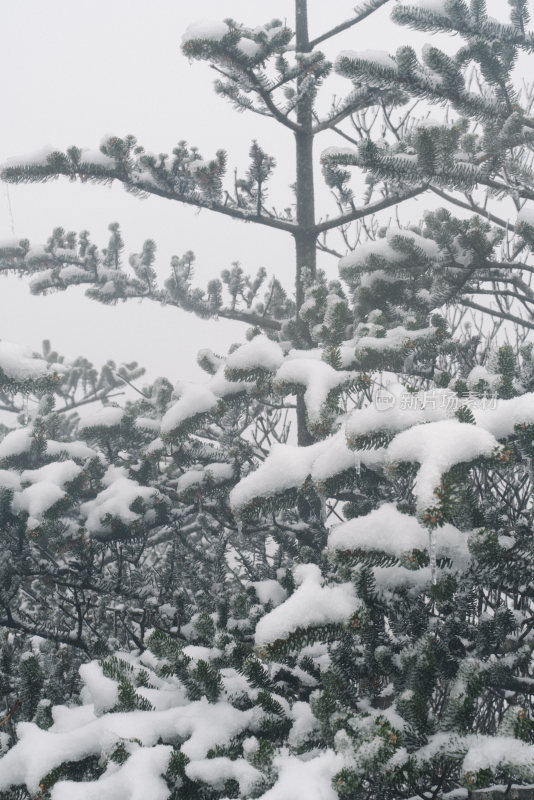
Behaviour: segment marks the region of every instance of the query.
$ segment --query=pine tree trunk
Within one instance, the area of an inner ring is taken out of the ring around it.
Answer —
[[[308,268],[314,277],[316,273],[316,251],[314,181],[313,156],[313,96],[304,96],[297,104],[297,121],[301,129],[295,133],[296,147],[296,213],[298,230],[295,235],[296,255],[296,310],[297,322],[304,297],[302,278],[302,268]],[[309,43],[307,13],[307,0],[295,0],[296,22],[296,53],[309,53]],[[303,397],[297,396],[298,445],[304,446],[312,443],[313,439],[310,435],[306,423],[306,411]],[[300,77],[297,83],[297,93],[301,91],[305,77]]]

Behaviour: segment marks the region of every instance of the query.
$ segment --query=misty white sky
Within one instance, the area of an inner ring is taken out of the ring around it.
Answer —
[[[0,135],[0,161],[49,145],[62,149],[73,144],[95,148],[105,134],[134,134],[149,151],[168,152],[182,138],[198,146],[206,157],[220,148],[228,150],[230,175],[234,167],[245,169],[250,142],[254,137],[277,159],[279,166],[271,192],[272,201],[282,208],[292,203],[287,184],[293,181],[293,144],[291,132],[266,119],[237,113],[212,91],[213,72],[204,64],[190,64],[180,51],[181,34],[192,21],[230,17],[253,26],[279,16],[292,26],[293,0],[112,0],[19,0],[3,4],[0,58],[3,119]],[[105,246],[109,222],[121,223],[127,253],[138,251],[146,237],[158,242],[158,272],[165,277],[170,256],[193,249],[198,257],[197,280],[201,286],[235,261],[254,273],[262,265],[291,285],[293,256],[292,239],[285,234],[233,221],[155,197],[143,201],[129,195],[118,185],[111,188],[58,181],[37,185],[0,187],[0,238],[27,237],[34,244],[44,243],[55,226],[77,231],[88,229],[98,246]],[[84,355],[100,364],[110,357],[119,362],[137,360],[148,368],[150,378],[163,373],[173,380],[196,377],[195,352],[205,346],[224,353],[230,342],[242,340],[246,328],[238,323],[203,321],[184,312],[144,302],[105,307],[85,299],[80,289],[45,297],[31,297],[26,281],[0,278],[0,338],[39,347],[41,339],[50,338],[54,346],[70,356]],[[391,25],[387,6],[362,24],[331,41],[325,49],[330,58],[343,49],[384,49],[393,52],[408,40],[418,49],[429,37]],[[352,0],[309,0],[311,36],[351,16]],[[333,277],[336,272],[335,260],[326,256],[319,261]],[[492,0],[491,10],[497,17],[508,5],[502,0]],[[426,199],[413,209],[418,218],[427,205]],[[318,142],[316,157],[332,140]]]

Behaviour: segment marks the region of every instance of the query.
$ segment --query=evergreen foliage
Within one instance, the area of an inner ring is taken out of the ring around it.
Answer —
[[[88,237],[56,229],[45,248],[31,248],[27,241],[1,244],[0,269],[29,275],[35,293],[81,285],[100,303],[145,297],[208,317],[232,318],[248,323],[247,340],[225,355],[201,351],[204,383],[135,385],[143,370],[110,362],[99,373],[83,358],[69,364],[46,345],[40,358],[0,344],[0,401],[17,419],[0,441],[1,690],[6,699],[6,718],[0,721],[0,790],[2,798],[131,798],[213,800],[234,797],[292,800],[342,797],[380,799],[465,797],[485,787],[534,783],[532,571],[534,391],[531,247],[534,243],[533,184],[530,160],[534,127],[529,101],[513,87],[517,54],[533,50],[526,2],[511,0],[509,24],[488,19],[483,0],[429,0],[394,5],[394,20],[424,31],[458,33],[465,42],[454,56],[426,47],[421,61],[408,45],[390,54],[345,51],[331,65],[319,45],[378,11],[388,0],[365,0],[351,19],[310,42],[304,0],[296,0],[296,34],[278,20],[251,30],[232,20],[192,25],[184,35],[183,52],[218,69],[216,91],[240,109],[274,117],[297,141],[296,206],[280,212],[268,207],[268,182],[276,161],[254,140],[247,172],[225,189],[226,153],[204,161],[196,149],[180,142],[171,157],[149,155],[132,137],[107,139],[98,154],[75,149],[10,163],[1,173],[6,181],[39,181],[60,175],[123,183],[129,191],[154,194],[288,232],[296,242],[295,294],[291,298],[276,277],[246,275],[237,263],[202,290],[193,285],[193,252],[172,259],[169,278],[159,285],[155,243],[149,240],[125,268],[119,225],[111,224],[109,245],[99,250]],[[325,179],[336,197],[338,216],[315,220],[311,141],[324,130],[335,131],[352,115],[351,149],[330,149],[321,156]],[[382,226],[375,214],[430,190],[448,204],[414,226]],[[324,119],[315,113],[316,97],[333,68],[353,86]],[[349,252],[339,259],[339,278],[331,281],[316,264],[316,251],[337,255],[325,234],[337,228]],[[455,121],[418,119],[404,109],[411,100],[446,104]],[[515,210],[515,225],[502,219],[474,193],[487,190]],[[365,173],[365,196],[357,199],[348,166]],[[120,407],[112,401],[119,386],[136,390]],[[360,223],[356,246],[349,246],[349,223]],[[377,137],[369,112],[382,120],[384,136]],[[78,415],[76,409],[98,401],[103,408]]]

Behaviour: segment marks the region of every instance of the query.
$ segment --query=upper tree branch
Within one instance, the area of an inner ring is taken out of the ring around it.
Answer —
[[[505,320],[516,323],[521,326],[534,330],[534,323],[517,316],[508,312],[502,312],[491,308],[485,307],[465,298],[461,298],[458,300],[459,304]]]
[[[316,235],[329,230],[357,220],[393,206],[405,200],[410,199],[424,192],[429,188],[427,184],[416,187],[402,194],[397,194],[386,197],[381,200],[356,209],[334,218],[317,224],[313,230]]]
[[[281,330],[281,322],[278,321],[271,318],[267,318],[254,313],[241,312],[237,310],[224,310],[224,309],[217,312],[218,317],[244,322],[251,325],[260,327],[265,329],[278,331]]]
[[[252,70],[246,72],[247,77],[251,80],[254,85],[254,89],[274,118],[279,122],[290,129],[294,132],[298,132],[302,130],[302,126],[298,123],[288,118],[278,107],[275,103],[267,90],[265,90],[257,76]]]
[[[391,0],[375,0],[375,5],[363,11],[355,17],[348,20],[340,24],[321,35],[317,37],[309,43],[310,50],[317,46],[317,45],[357,24],[362,21],[388,2]]]
[[[368,107],[376,102],[372,95],[371,91],[368,91],[366,95],[358,97],[357,101],[348,104],[332,116],[318,123],[313,129],[313,133],[316,134],[328,129],[332,129],[349,116],[354,113]]]
[[[152,182],[138,180],[127,174],[121,174],[117,171],[107,174],[102,174],[101,170],[97,171],[91,170],[91,165],[81,165],[72,170],[61,172],[48,177],[57,177],[60,173],[70,177],[77,176],[83,179],[105,182],[110,182],[118,180],[131,190],[135,190],[184,203],[202,209],[208,210],[246,222],[251,222],[291,233],[295,232],[296,224],[273,217],[249,213],[245,210],[230,207],[216,201],[204,198],[197,194],[180,193],[156,185]]]
[[[434,193],[443,199],[465,209],[473,211],[499,226],[515,232],[515,226],[480,207],[473,203],[468,203],[447,193],[433,185],[429,185],[429,189]]]
[[[274,218],[256,214],[247,213],[247,211],[226,206],[220,203],[204,199],[198,196],[190,197],[184,194],[181,195],[171,191],[161,189],[152,185],[146,186],[141,183],[137,184],[126,179],[116,176],[117,179],[133,188],[139,189],[145,192],[176,201],[199,208],[210,210],[241,221],[252,222],[292,233],[296,230],[295,224]],[[89,173],[87,177],[91,177]]]

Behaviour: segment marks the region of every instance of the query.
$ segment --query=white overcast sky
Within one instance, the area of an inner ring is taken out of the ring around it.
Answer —
[[[2,3],[0,63],[3,118],[0,134],[0,161],[50,145],[61,149],[73,144],[95,148],[105,134],[134,134],[148,150],[168,153],[181,138],[197,145],[208,158],[219,148],[228,150],[230,174],[235,166],[245,169],[249,144],[254,137],[277,159],[279,166],[271,197],[282,208],[290,204],[292,194],[284,187],[293,180],[293,143],[291,133],[268,120],[236,112],[212,91],[213,72],[204,64],[188,62],[180,50],[181,36],[188,24],[198,20],[231,17],[253,27],[277,16],[292,25],[293,0],[86,0],[13,0]],[[106,244],[108,223],[120,222],[128,253],[138,251],[144,239],[153,238],[158,244],[158,271],[165,277],[170,256],[193,249],[198,258],[197,277],[200,286],[236,261],[253,272],[262,265],[290,285],[293,259],[292,239],[283,233],[240,223],[154,197],[143,201],[124,192],[119,184],[111,188],[58,181],[37,185],[0,187],[0,238],[27,237],[34,244],[44,243],[55,226],[77,231],[88,229],[99,247]],[[32,297],[24,280],[0,278],[0,338],[36,347],[47,337],[60,351],[71,356],[84,355],[100,364],[110,357],[118,362],[136,360],[148,368],[150,378],[163,373],[173,380],[196,377],[195,354],[201,346],[224,352],[229,344],[242,339],[245,327],[236,323],[204,321],[180,311],[145,302],[106,307],[85,299],[80,289],[45,297]],[[393,52],[408,41],[418,49],[429,37],[390,24],[388,6],[375,13],[369,20],[332,41],[326,51],[331,58],[341,49],[384,49]],[[308,0],[312,37],[351,16],[352,0]],[[502,0],[490,0],[491,11],[498,17],[508,5]],[[334,277],[336,262],[325,256],[321,263]],[[330,141],[319,141],[316,156]]]

